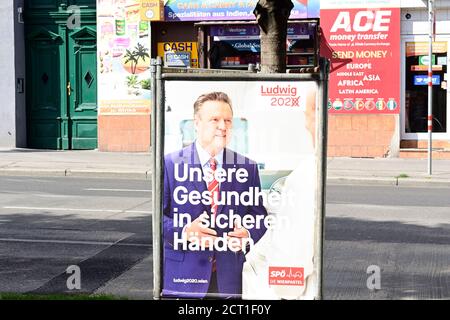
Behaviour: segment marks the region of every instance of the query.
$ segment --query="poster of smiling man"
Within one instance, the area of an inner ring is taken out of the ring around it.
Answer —
[[[162,216],[162,240],[161,297],[166,298],[272,299],[315,299],[319,296],[318,283],[321,268],[313,263],[322,254],[317,248],[316,226],[322,214],[317,205],[320,189],[318,160],[322,154],[316,143],[318,131],[324,128],[316,123],[319,112],[319,85],[317,81],[197,81],[176,80],[164,82],[164,140]]]

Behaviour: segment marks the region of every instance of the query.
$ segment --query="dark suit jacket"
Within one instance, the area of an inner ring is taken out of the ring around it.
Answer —
[[[188,202],[182,205],[174,203],[173,192],[176,187],[181,185],[186,187],[188,191],[197,190],[201,192],[207,190],[206,182],[202,181],[176,181],[174,174],[175,163],[179,163],[181,171],[186,163],[188,169],[193,167],[202,168],[199,159],[194,143],[181,150],[165,156],[164,173],[163,234],[164,241],[163,264],[163,296],[190,297],[203,298],[207,293],[212,270],[212,262],[214,255],[216,260],[218,292],[224,297],[239,297],[242,292],[242,270],[245,257],[244,252],[197,250],[199,251],[182,250],[181,245],[174,251],[174,233],[178,233],[178,238],[181,238],[183,226],[174,227],[173,214],[174,208],[178,208],[178,213],[190,213],[192,221],[205,211],[210,212],[210,206],[202,204],[193,205]],[[233,191],[240,193],[248,191],[250,187],[260,187],[260,179],[257,165],[254,161],[226,148],[224,153],[223,169],[232,168],[245,168],[248,173],[248,179],[244,184],[236,181],[226,182],[220,182],[220,192]],[[229,204],[219,206],[216,214],[224,214],[228,216],[230,210],[242,217],[246,215],[261,216],[265,217],[267,213],[260,198],[259,205],[249,206]],[[266,230],[262,222],[261,227],[248,230],[255,244],[264,234]],[[234,228],[215,228],[220,238],[224,232],[230,233]]]

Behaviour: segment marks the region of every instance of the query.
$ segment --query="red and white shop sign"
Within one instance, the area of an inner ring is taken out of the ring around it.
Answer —
[[[328,109],[330,113],[383,114],[398,114],[400,108],[399,104],[400,96],[400,8],[395,7],[377,8],[327,9],[321,8],[321,26],[323,35],[321,41],[321,55],[331,59],[331,71],[329,85],[329,94]]]

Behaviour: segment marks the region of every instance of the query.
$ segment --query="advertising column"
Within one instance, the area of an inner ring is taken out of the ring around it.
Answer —
[[[321,25],[324,37],[321,43],[321,55],[331,59],[331,70],[329,86],[329,103],[328,108],[330,113],[345,114],[399,114],[400,84],[400,5],[398,0],[375,0],[371,1],[361,0],[322,0],[321,5]]]

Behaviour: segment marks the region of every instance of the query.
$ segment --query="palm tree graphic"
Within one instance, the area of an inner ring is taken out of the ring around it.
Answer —
[[[136,71],[139,60],[145,61],[146,57],[150,58],[148,51],[149,49],[138,43],[135,47],[133,51],[128,50],[127,48],[126,53],[124,57],[126,58],[125,63],[126,64],[130,62],[131,64],[131,73],[135,75]]]

